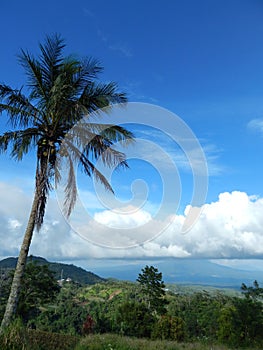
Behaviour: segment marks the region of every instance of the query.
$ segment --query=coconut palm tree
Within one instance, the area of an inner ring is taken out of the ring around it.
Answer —
[[[34,229],[40,230],[43,221],[48,195],[54,186],[54,182],[60,180],[61,163],[66,161],[68,165],[67,182],[65,186],[65,213],[69,216],[75,204],[77,191],[74,173],[75,160],[87,176],[93,176],[103,184],[108,190],[113,191],[107,180],[96,167],[96,161],[100,158],[105,165],[111,167],[128,167],[125,154],[113,148],[115,143],[120,141],[127,146],[133,139],[133,134],[121,126],[113,125],[102,125],[88,120],[91,113],[97,113],[103,108],[106,114],[115,103],[126,103],[126,95],[118,92],[116,83],[99,83],[97,79],[102,68],[96,60],[89,58],[81,60],[72,56],[64,56],[63,51],[65,46],[64,41],[58,34],[51,36],[47,36],[44,44],[40,44],[40,55],[35,57],[27,51],[21,50],[19,61],[25,70],[27,75],[26,95],[19,89],[14,89],[4,84],[0,84],[0,114],[5,113],[9,119],[11,130],[0,135],[0,152],[10,152],[11,156],[17,160],[22,160],[24,155],[33,150],[36,152],[35,190],[32,205],[19,256],[10,293],[1,327],[2,330],[8,325],[15,314],[18,301],[21,282]]]

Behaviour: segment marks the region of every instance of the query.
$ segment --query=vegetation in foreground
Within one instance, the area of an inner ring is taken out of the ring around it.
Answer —
[[[177,294],[165,289],[161,273],[152,266],[146,266],[139,275],[136,283],[113,280],[93,285],[82,285],[67,281],[59,288],[53,273],[49,271],[47,266],[37,266],[31,263],[27,265],[21,292],[23,297],[18,304],[17,316],[20,320],[7,329],[0,339],[0,349],[29,349],[62,350],[73,349],[79,350],[90,349],[177,349],[224,350],[229,348],[236,349],[242,348],[257,349],[263,349],[263,305],[262,300],[263,290],[256,281],[253,286],[242,285],[242,292],[237,295],[228,295],[219,291],[214,292],[200,291],[192,294],[186,293]],[[4,310],[5,303],[8,296],[11,280],[8,275],[0,280],[0,317]]]
[[[153,340],[142,338],[138,338],[112,334],[95,334],[82,337],[68,335],[57,333],[51,333],[28,329],[24,327],[19,319],[18,319],[8,327],[0,337],[0,348],[4,350],[143,350],[213,350],[258,350],[261,348],[249,347],[232,347],[230,348],[224,345],[216,345],[209,342],[180,342],[165,340]]]

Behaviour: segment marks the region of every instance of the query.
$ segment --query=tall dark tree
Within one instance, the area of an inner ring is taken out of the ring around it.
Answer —
[[[158,271],[156,267],[146,265],[142,270],[142,273],[139,273],[137,280],[141,286],[141,290],[144,296],[144,300],[148,306],[151,311],[161,315],[166,313],[165,305],[167,304],[167,300],[165,298],[165,285],[162,279],[162,273]]]
[[[99,83],[97,79],[102,68],[96,60],[89,58],[81,60],[72,56],[64,56],[63,51],[65,45],[63,40],[59,35],[47,36],[45,43],[40,45],[40,55],[36,58],[27,51],[22,50],[19,57],[19,61],[25,70],[28,78],[25,96],[23,88],[14,89],[5,84],[0,84],[0,114],[4,113],[8,116],[11,130],[0,135],[0,153],[10,151],[12,157],[19,161],[33,148],[36,152],[35,191],[31,209],[19,256],[5,313],[2,321],[1,330],[9,324],[17,306],[21,284],[32,236],[35,228],[39,230],[43,222],[48,195],[53,186],[54,180],[60,181],[60,164],[67,161],[68,179],[65,189],[65,212],[69,216],[76,200],[76,183],[74,173],[74,161],[78,162],[84,173],[95,178],[104,184],[107,189],[113,191],[107,180],[96,167],[96,160],[101,159],[104,165],[112,167],[127,167],[125,154],[114,149],[114,143],[120,141],[126,146],[133,139],[133,135],[121,126],[96,124],[91,121],[87,123],[81,123],[80,132],[76,132],[65,139],[66,135],[71,132],[73,126],[92,113],[104,108],[108,111],[113,104],[126,102],[125,94],[119,93],[115,83]]]

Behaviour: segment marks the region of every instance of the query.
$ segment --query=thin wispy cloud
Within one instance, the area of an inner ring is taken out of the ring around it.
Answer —
[[[159,102],[158,98],[157,98],[154,96],[149,96],[142,92],[142,88],[143,82],[138,80],[130,80],[128,81],[127,81],[121,86],[124,91],[126,91],[130,101],[134,102],[135,101],[143,101],[141,102],[156,104],[156,106]]]
[[[145,128],[146,129],[139,129],[134,131],[135,135],[138,135],[138,138],[144,138],[150,142],[146,142],[143,151],[139,150],[137,154],[144,154],[147,161],[157,164],[162,164],[162,166],[168,170],[175,165],[180,170],[189,172],[192,171],[196,171],[199,175],[203,174],[206,175],[206,169],[204,169],[203,159],[200,156],[200,148],[193,147],[189,147],[185,150],[181,148],[180,144],[185,144],[189,145],[194,144],[192,139],[184,139],[179,136],[177,140],[173,140],[169,135],[164,134],[161,130]],[[202,144],[200,146],[205,155],[208,169],[208,176],[218,176],[224,173],[227,169],[222,165],[220,163],[220,157],[223,151],[215,145],[208,142],[209,141],[202,140]],[[168,156],[166,157],[161,157],[158,151],[158,147]]]
[[[123,56],[127,57],[131,57],[133,56],[130,46],[129,48],[126,44],[120,43],[115,43],[117,44],[109,45],[109,49],[115,51],[116,51],[122,54]]]
[[[105,34],[101,29],[97,29],[97,34],[99,38],[106,46],[109,50],[117,52],[123,56],[129,58],[133,56],[132,50],[127,43],[116,41],[109,35]]]
[[[263,135],[263,118],[255,118],[257,119],[252,119],[247,125],[248,128],[261,134],[262,137]]]

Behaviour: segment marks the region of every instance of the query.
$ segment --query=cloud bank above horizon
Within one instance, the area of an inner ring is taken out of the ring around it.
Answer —
[[[166,258],[170,257],[181,258],[245,259],[250,258],[258,259],[263,257],[263,218],[262,214],[263,208],[263,199],[240,191],[220,193],[217,201],[205,204],[202,208],[202,212],[197,222],[187,234],[181,234],[181,228],[190,206],[187,206],[183,215],[175,215],[172,223],[157,237],[134,248],[118,249],[103,247],[92,243],[82,238],[70,228],[60,211],[55,198],[50,198],[44,224],[40,232],[35,232],[30,250],[30,254],[42,256],[46,258],[58,260],[78,260],[95,258],[99,259],[116,258],[127,259],[156,258]],[[1,239],[0,254],[1,258],[18,255],[28,216],[32,199],[19,188],[6,183],[0,182],[0,190],[4,199],[0,204],[0,235]],[[107,234],[105,227],[126,226],[130,224],[134,227],[143,225],[150,220],[152,226],[162,226],[164,223],[154,219],[149,212],[138,208],[133,214],[123,216],[106,210],[93,214],[97,221],[103,224],[94,234],[105,238]],[[84,223],[91,232],[94,228],[92,223]],[[121,240],[120,235],[111,239]],[[148,238],[148,232],[145,232],[145,237]]]

